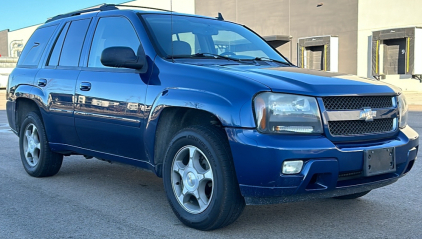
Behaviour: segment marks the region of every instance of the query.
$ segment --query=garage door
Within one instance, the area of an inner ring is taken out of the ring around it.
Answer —
[[[406,45],[406,41],[405,38],[400,38],[402,39],[398,39],[384,40],[384,74],[390,75],[393,74],[405,74]]]
[[[307,68],[315,70],[323,70],[324,64],[323,65],[324,59],[323,60],[324,54],[324,46],[313,46],[311,47],[307,47],[307,61],[308,65]]]

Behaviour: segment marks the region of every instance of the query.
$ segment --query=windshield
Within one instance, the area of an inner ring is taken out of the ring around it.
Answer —
[[[151,14],[145,14],[141,15],[145,21],[152,40],[159,53],[162,57],[173,58],[177,58],[201,56],[214,56],[218,55],[243,60],[259,58],[268,58],[276,61],[287,62],[280,54],[273,49],[262,39],[254,33],[242,26],[233,23],[216,20],[194,17],[173,15]]]

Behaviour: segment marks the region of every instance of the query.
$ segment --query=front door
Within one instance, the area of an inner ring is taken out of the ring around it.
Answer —
[[[77,80],[76,89],[75,125],[81,143],[81,147],[103,153],[127,157],[133,159],[141,159],[144,150],[142,139],[142,122],[144,110],[144,103],[147,86],[138,70],[107,67],[101,63],[101,54],[104,49],[109,47],[120,46],[130,47],[137,53],[140,43],[139,37],[128,19],[124,17],[105,17],[99,19],[92,42],[87,67],[82,70]]]

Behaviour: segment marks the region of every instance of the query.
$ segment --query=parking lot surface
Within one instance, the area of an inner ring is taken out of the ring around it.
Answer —
[[[0,109],[0,238],[149,238],[153,237],[168,238],[422,238],[422,162],[417,160],[413,169],[409,174],[394,184],[373,191],[359,200],[339,200],[331,199],[275,205],[257,206],[247,206],[242,216],[230,226],[216,231],[203,232],[185,227],[174,215],[167,201],[163,188],[162,180],[151,173],[129,166],[109,163],[93,159],[88,160],[81,156],[65,157],[61,171],[56,176],[48,178],[34,178],[27,175],[21,164],[18,147],[18,137],[8,130],[5,108]],[[421,134],[422,130],[422,112],[410,112],[410,125]],[[0,107],[4,100],[4,90],[0,95]]]

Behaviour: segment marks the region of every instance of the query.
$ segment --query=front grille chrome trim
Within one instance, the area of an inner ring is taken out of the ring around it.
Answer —
[[[336,121],[357,120],[361,120],[360,115],[362,110],[353,110],[349,111],[325,111],[324,113],[324,117],[326,121]],[[371,110],[376,111],[376,116],[372,118],[374,119],[389,118],[393,118],[397,117],[398,113],[398,109],[396,108],[385,108],[381,109],[373,109]]]
[[[393,95],[383,95],[381,96],[338,96],[320,97],[318,101],[321,110],[321,114],[324,126],[325,133],[334,141],[341,141],[356,140],[358,136],[366,140],[381,137],[385,135],[391,135],[397,132],[398,128],[398,124],[399,110],[397,106],[397,97]],[[327,105],[327,99],[331,99],[331,105]],[[378,125],[377,122],[382,123],[382,125]],[[335,126],[340,126],[341,127],[336,129]]]

